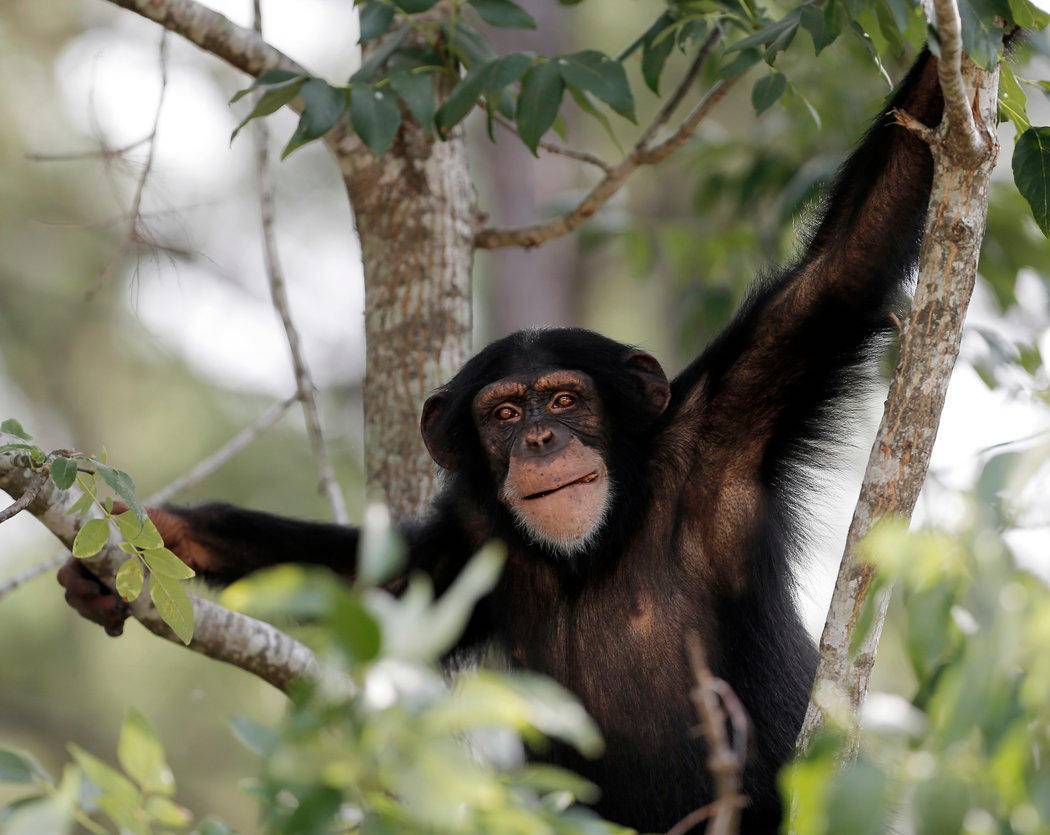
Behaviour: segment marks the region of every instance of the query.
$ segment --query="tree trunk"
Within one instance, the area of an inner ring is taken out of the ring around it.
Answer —
[[[973,289],[986,222],[989,183],[999,151],[995,138],[998,68],[987,73],[966,60],[962,72],[969,89],[976,91],[972,104],[978,134],[987,137],[979,154],[963,147],[966,130],[959,120],[949,122],[950,108],[936,133],[913,123],[912,129],[925,131],[934,159],[934,179],[920,257],[919,277],[912,309],[901,334],[900,358],[891,383],[882,421],[869,459],[820,644],[820,660],[812,698],[799,740],[799,750],[804,752],[825,719],[822,704],[832,689],[844,694],[851,716],[856,719],[865,697],[889,600],[889,589],[883,591],[869,632],[861,638],[855,655],[849,652],[874,575],[875,567],[860,558],[857,546],[878,520],[894,514],[910,518],[926,476],[951,374],[958,356],[964,320]],[[855,750],[856,734],[852,735],[850,757]],[[967,99],[961,107],[972,107]]]
[[[436,487],[436,469],[420,440],[418,422],[425,397],[449,378],[467,359],[471,347],[473,232],[476,208],[475,193],[468,173],[466,148],[462,130],[443,143],[406,120],[392,150],[380,158],[361,150],[356,137],[346,137],[340,144],[339,160],[354,213],[364,267],[366,362],[364,411],[366,491],[370,501],[386,501],[395,520],[414,517],[424,510]]]

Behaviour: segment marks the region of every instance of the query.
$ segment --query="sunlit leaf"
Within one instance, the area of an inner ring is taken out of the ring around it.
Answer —
[[[145,717],[135,709],[130,708],[121,729],[117,752],[118,760],[125,771],[145,792],[171,796],[175,791],[174,777],[167,763],[163,746],[151,725]]]
[[[150,576],[150,597],[164,621],[187,646],[192,640],[194,628],[193,609],[192,602],[183,584],[179,581],[155,572]]]
[[[195,576],[194,570],[183,562],[179,557],[167,548],[148,548],[143,550],[143,557],[152,574],[157,574],[177,580],[186,580]]]
[[[73,556],[80,558],[86,558],[94,556],[99,553],[108,542],[110,534],[109,522],[104,519],[91,519],[86,522],[78,532],[73,542],[72,551]]]
[[[144,582],[144,571],[139,558],[134,556],[122,563],[115,576],[115,584],[118,594],[125,600],[129,602],[135,601],[141,593]]]

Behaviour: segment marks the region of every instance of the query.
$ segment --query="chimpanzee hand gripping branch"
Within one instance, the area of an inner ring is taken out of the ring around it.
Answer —
[[[930,127],[939,123],[943,105],[934,58],[924,52],[830,187],[822,214],[798,263],[758,281],[731,325],[671,383],[653,356],[589,331],[565,329],[515,333],[486,347],[425,403],[421,424],[423,441],[448,478],[428,515],[403,530],[411,553],[406,572],[427,571],[440,593],[480,545],[495,537],[508,545],[507,565],[499,585],[475,612],[458,650],[495,643],[515,665],[549,675],[577,694],[605,734],[607,754],[593,762],[557,747],[545,756],[584,774],[603,789],[597,810],[608,819],[649,831],[666,829],[714,796],[702,742],[690,731],[696,720],[689,694],[693,681],[682,636],[693,630],[703,639],[713,672],[731,685],[751,716],[751,744],[744,776],[744,833],[775,832],[783,814],[774,777],[793,752],[818,659],[792,597],[792,564],[800,548],[800,499],[807,469],[832,457],[850,401],[857,396],[916,262],[931,187],[932,160],[928,147],[889,116],[898,107]],[[151,515],[169,546],[200,574],[225,583],[277,562],[321,562],[352,578],[359,532],[354,528],[288,519],[222,504],[152,509]],[[127,607],[75,560],[59,573],[69,601],[79,612],[119,635]]]

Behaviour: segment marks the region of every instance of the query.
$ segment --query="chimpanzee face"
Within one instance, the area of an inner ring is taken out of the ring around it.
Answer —
[[[500,498],[531,538],[567,555],[584,548],[600,529],[611,504],[612,487],[607,466],[602,405],[592,379],[581,371],[551,369],[536,373],[523,373],[502,378],[482,388],[471,403],[474,421],[491,470],[499,486]]]

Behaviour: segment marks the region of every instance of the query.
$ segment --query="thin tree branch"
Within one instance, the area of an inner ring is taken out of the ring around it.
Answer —
[[[154,164],[158,130],[168,85],[168,34],[165,30],[161,36],[159,47],[160,85],[158,100],[151,131],[144,140],[148,147],[145,161],[141,172],[137,180],[130,211],[130,217],[127,230],[118,249],[111,257],[101,275],[85,294],[88,299],[92,298],[101,288],[107,284],[114,271],[132,246],[148,239],[141,227],[141,208],[146,185]],[[122,152],[111,156],[122,156]]]
[[[83,151],[48,153],[33,152],[25,154],[25,158],[30,161],[43,162],[55,162],[78,161],[93,159],[109,160],[122,157],[152,140],[155,134],[155,126],[153,132],[138,140],[116,148],[110,148],[103,145],[96,149]]]
[[[949,68],[938,73],[946,101],[945,116],[935,131],[915,130],[915,120],[906,114],[895,113],[897,121],[929,143],[934,163],[934,177],[920,257],[918,283],[910,314],[901,332],[900,354],[849,532],[820,645],[820,659],[812,695],[797,745],[803,753],[825,722],[825,710],[843,704],[850,737],[844,756],[849,760],[856,754],[858,715],[865,697],[889,600],[889,588],[883,589],[875,603],[875,615],[866,634],[855,637],[875,575],[874,566],[859,557],[859,544],[878,521],[892,514],[910,518],[927,474],[950,377],[958,356],[965,315],[973,289],[980,247],[985,232],[989,182],[999,150],[995,137],[998,68],[986,72],[967,59],[960,61],[961,39],[954,0],[936,0],[942,60]],[[976,92],[973,109],[965,92],[967,82]],[[957,112],[961,103],[970,119]]]
[[[257,178],[263,238],[264,256],[273,305],[281,320],[288,344],[297,388],[297,397],[301,403],[308,435],[318,471],[319,488],[328,501],[334,520],[340,524],[348,524],[349,516],[344,497],[335,475],[323,433],[316,398],[316,389],[302,350],[301,339],[291,315],[283,269],[277,248],[275,230],[275,202],[269,162],[269,131],[264,119],[256,119],[253,124],[256,147]],[[260,35],[262,21],[259,0],[254,0],[254,26]]]
[[[31,566],[0,584],[0,599],[34,579],[58,568],[69,558],[69,552],[63,552],[43,562]]]
[[[957,153],[971,163],[979,162],[988,152],[988,143],[978,129],[972,107],[972,98],[968,92],[962,71],[963,46],[961,18],[956,0],[931,0],[935,18],[934,23],[938,36],[940,51],[938,62],[938,75],[944,98],[944,120],[951,129],[945,133],[946,140],[955,144]]]
[[[285,691],[298,679],[324,677],[321,665],[310,649],[271,625],[229,610],[208,600],[193,598],[195,630],[190,649],[240,668]],[[67,548],[71,547],[77,532],[90,515],[72,516],[68,511],[82,494],[77,486],[65,491],[58,490],[48,478],[27,507]],[[0,453],[0,488],[18,500],[29,491],[39,473],[31,467],[27,455],[20,452]],[[117,569],[128,557],[111,542],[98,556],[84,562],[111,589]],[[176,643],[182,644],[164,623],[149,600],[149,595],[143,594],[131,607],[133,616],[150,631]],[[0,443],[18,441],[13,436],[0,434]]]
[[[241,430],[222,447],[196,464],[192,469],[143,500],[147,505],[159,505],[171,500],[174,496],[199,483],[216,471],[250,444],[264,432],[278,422],[298,399],[298,394],[274,405],[252,423]]]
[[[707,745],[708,759],[707,766],[715,782],[715,799],[710,804],[690,814],[671,829],[668,835],[681,835],[706,818],[712,819],[706,831],[710,835],[735,835],[739,829],[740,810],[746,801],[742,794],[742,777],[747,748],[748,722],[743,706],[727,683],[714,676],[707,664],[704,648],[696,632],[690,632],[686,637],[686,646],[696,684],[690,695],[701,721],[700,729]],[[727,718],[732,730],[732,737],[727,732]]]
[[[302,74],[309,74],[302,66],[269,44],[256,32],[237,25],[221,14],[193,0],[106,0],[109,2],[155,22],[253,77],[272,69],[283,69]]]
[[[26,487],[24,492],[10,505],[0,511],[0,523],[6,522],[27,508],[40,491],[48,477],[48,472],[45,468],[36,473]]]
[[[538,143],[538,147],[553,154],[562,156],[600,168],[603,172],[608,173],[612,170],[612,166],[596,155],[588,152],[580,151],[550,141],[542,140]],[[499,113],[493,113],[494,120],[499,126],[512,133],[517,133],[514,125]]]
[[[658,131],[665,124],[693,84],[708,54],[720,37],[720,30],[715,29],[703,44],[696,60],[665,105],[628,155],[618,164],[571,210],[551,220],[524,227],[505,229],[488,227],[476,231],[474,242],[478,249],[491,249],[509,247],[534,247],[573,232],[605,205],[620,189],[633,172],[644,165],[653,165],[662,161],[686,142],[709,112],[726,94],[740,76],[716,82],[707,92],[670,137],[654,146],[650,144]]]

